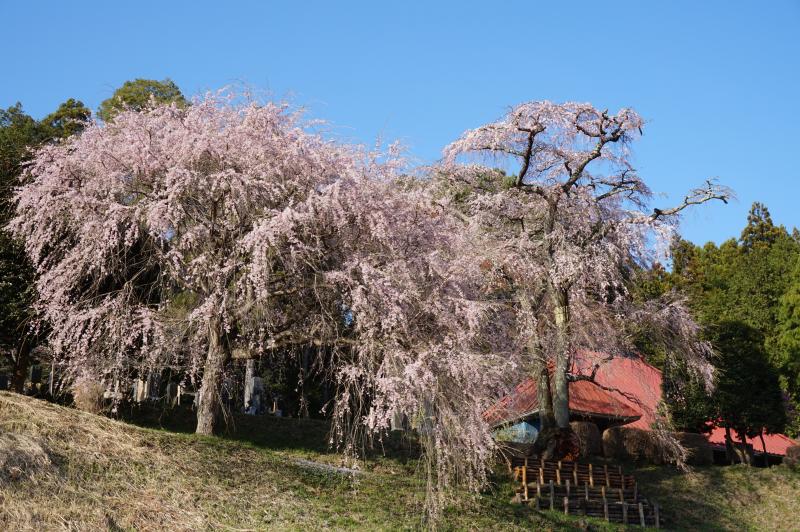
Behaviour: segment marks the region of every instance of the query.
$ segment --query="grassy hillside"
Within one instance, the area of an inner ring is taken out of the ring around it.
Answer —
[[[374,529],[416,529],[423,526],[421,509],[424,487],[415,461],[402,449],[364,461],[358,474],[339,471],[339,458],[326,450],[326,425],[319,421],[264,418],[237,418],[237,432],[225,438],[204,438],[188,433],[144,428],[0,391],[0,530],[161,530]],[[768,471],[727,468],[700,471],[690,478],[664,469],[643,470],[643,490],[661,502],[669,523],[683,528],[754,529],[791,527],[794,516],[800,512],[800,475],[779,467]],[[440,525],[441,529],[490,529],[494,530],[608,528],[602,523],[591,523],[549,512],[537,513],[509,503],[511,489],[501,475],[495,488],[480,496],[466,496],[446,511]],[[673,504],[686,498],[702,501],[691,506]],[[674,492],[678,485],[687,492]],[[723,490],[710,488],[722,484]]]
[[[326,452],[326,424],[317,421],[267,418],[237,420],[239,439],[197,437],[191,434],[143,428],[0,391],[0,530],[32,529],[109,530],[185,530],[346,529],[412,529],[421,527],[423,485],[417,473],[416,461],[402,457],[369,459],[358,475],[340,474],[330,466],[340,466],[337,455]],[[510,497],[505,490],[502,496],[470,497],[446,512],[442,528],[506,529],[510,530],[534,527],[560,528],[563,518],[550,518],[524,512],[502,500]]]
[[[800,471],[781,466],[764,469],[738,466],[697,468],[691,474],[682,474],[671,469],[653,466],[640,469],[635,473],[644,492],[663,505],[668,516],[667,526],[679,530],[747,530],[762,531],[771,530],[800,531]]]

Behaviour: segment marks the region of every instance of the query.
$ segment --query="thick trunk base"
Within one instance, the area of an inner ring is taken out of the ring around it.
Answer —
[[[228,359],[228,355],[221,338],[221,328],[219,322],[213,322],[210,327],[209,347],[204,367],[202,383],[197,398],[197,421],[196,434],[212,435],[223,409],[221,394],[224,366]]]
[[[559,428],[556,427],[544,429],[540,432],[533,446],[533,452],[540,458],[547,460],[554,460],[575,461],[579,459],[580,455],[580,440],[576,433],[570,428]]]
[[[10,384],[11,390],[17,393],[24,393],[25,389],[25,383],[29,373],[31,359],[30,354],[30,348],[27,341],[23,341],[23,345],[19,349],[16,359],[14,363],[14,369]]]

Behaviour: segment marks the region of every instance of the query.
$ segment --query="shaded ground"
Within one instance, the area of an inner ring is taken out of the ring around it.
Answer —
[[[192,424],[181,415],[165,416],[153,411],[131,411],[125,414],[144,428],[0,391],[0,530],[305,530],[334,529],[405,530],[422,528],[424,487],[411,444],[400,441],[388,442],[386,456],[376,452],[360,464],[357,475],[340,468],[350,466],[327,448],[327,425],[324,421],[245,417],[234,419],[236,430],[220,437],[206,438],[189,433]],[[668,527],[685,530],[794,530],[800,510],[800,474],[781,467],[766,470],[732,467],[700,470],[691,477],[661,467],[637,470],[642,491],[662,504]],[[466,495],[445,511],[438,528],[445,530],[509,530],[620,529],[601,522],[567,518],[556,512],[537,512],[509,503],[511,489],[504,475],[499,474],[495,486],[482,495]]]
[[[724,467],[712,466],[695,469],[692,473],[684,474],[668,468],[651,466],[634,471],[644,492],[659,502],[665,509],[665,526],[678,530],[751,530],[755,531],[776,530],[800,530],[800,471],[777,465],[768,469],[737,465]]]

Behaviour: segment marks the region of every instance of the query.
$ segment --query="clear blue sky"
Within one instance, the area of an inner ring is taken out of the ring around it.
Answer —
[[[188,96],[241,81],[311,108],[314,115],[335,123],[341,135],[370,144],[378,137],[402,140],[421,162],[438,158],[442,147],[465,130],[500,116],[508,106],[527,100],[586,101],[614,110],[624,105],[637,109],[648,121],[644,137],[635,148],[637,166],[655,191],[667,194],[659,203],[675,202],[686,189],[712,175],[736,190],[739,199],[731,205],[700,208],[686,217],[682,233],[697,243],[737,236],[752,201],[766,202],[776,222],[800,227],[800,135],[800,1],[757,2],[534,2],[377,2],[266,1],[214,2],[57,2],[0,0],[0,42],[5,60],[0,72],[0,107],[20,101],[33,116],[41,117],[72,96],[94,108],[128,78],[172,78]]]

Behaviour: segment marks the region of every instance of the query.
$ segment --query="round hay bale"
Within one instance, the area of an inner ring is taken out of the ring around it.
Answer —
[[[674,434],[678,441],[688,452],[686,462],[691,465],[700,466],[713,465],[713,450],[706,437],[701,434],[684,432],[678,432]]]
[[[0,484],[7,482],[28,479],[35,479],[37,474],[41,474],[52,468],[52,463],[47,453],[39,442],[32,438],[18,434],[0,432]]]
[[[641,462],[659,464],[664,462],[662,449],[657,440],[647,430],[623,426],[606,429],[603,434],[603,454],[607,458],[623,461]]]
[[[602,442],[603,456],[610,459],[623,460],[627,459],[623,443],[623,439],[621,431],[621,427],[612,427],[605,430],[602,435]]]
[[[795,445],[788,448],[786,452],[786,455],[783,460],[783,464],[793,467],[800,468],[800,445]]]
[[[602,438],[599,429],[595,423],[589,422],[576,421],[570,423],[570,426],[577,436],[580,442],[580,458],[587,458],[602,455],[603,451],[602,442]]]

